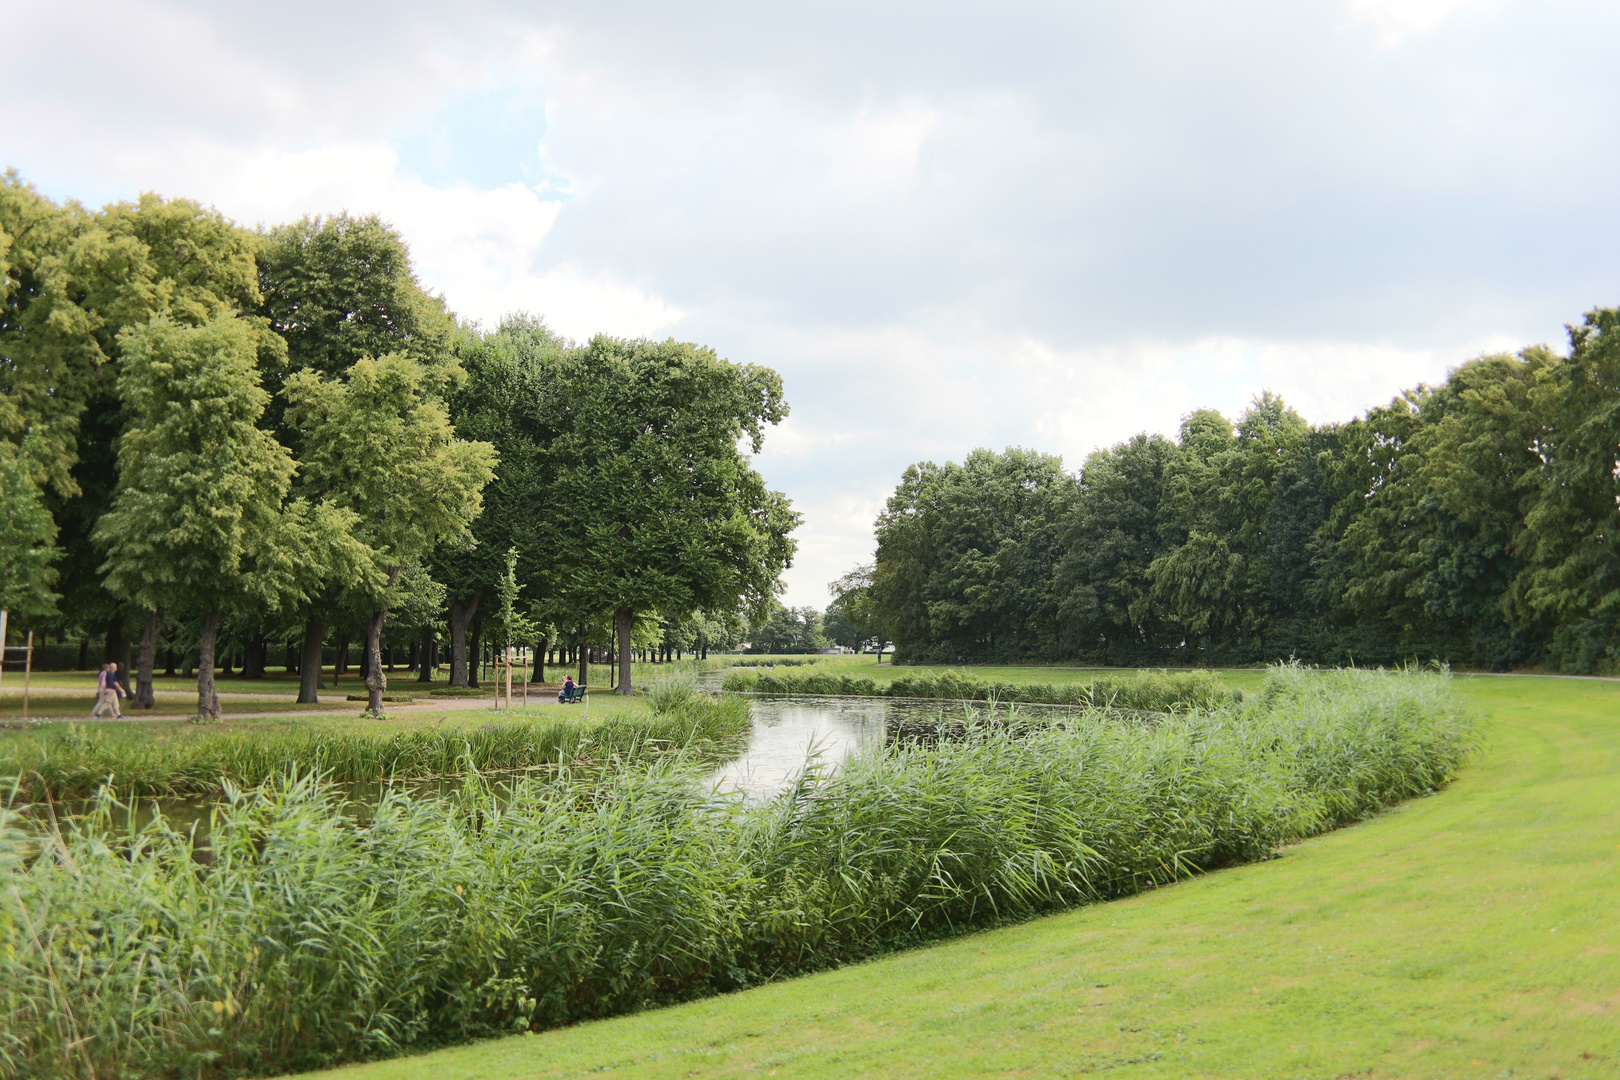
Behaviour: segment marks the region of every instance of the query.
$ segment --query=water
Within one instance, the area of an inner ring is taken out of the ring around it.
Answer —
[[[746,752],[714,773],[714,781],[723,789],[742,790],[752,795],[767,796],[789,784],[814,759],[834,772],[850,754],[881,743],[894,703],[881,699],[772,698],[752,702],[753,731]]]

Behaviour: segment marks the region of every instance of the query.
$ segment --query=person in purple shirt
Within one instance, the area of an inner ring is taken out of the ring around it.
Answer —
[[[102,666],[98,675],[96,704],[91,713],[91,719],[101,719],[104,710],[110,711],[112,719],[122,719],[118,698],[125,692],[117,680],[117,663],[109,663]]]

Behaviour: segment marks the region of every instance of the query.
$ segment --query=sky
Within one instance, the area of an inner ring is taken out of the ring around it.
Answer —
[[[1060,454],[1068,466],[1141,430],[1174,434],[1182,414],[1209,405],[1235,417],[1260,390],[1276,391],[1313,423],[1348,419],[1481,353],[1565,341],[1564,325],[1593,307],[1619,305],[1620,5],[1549,0],[1349,0],[924,3],[309,3],[80,2],[71,6],[0,0],[9,43],[0,160],[50,196],[97,205],[151,191],[201,200],[248,226],[342,211],[382,214],[410,243],[421,280],[462,317],[493,327],[506,312],[529,311],[569,336],[676,337],[782,373],[792,415],[769,434],[755,465],[805,515],[784,601],[824,607],[829,582],[872,556],[872,522],[907,464],[1015,445]]]

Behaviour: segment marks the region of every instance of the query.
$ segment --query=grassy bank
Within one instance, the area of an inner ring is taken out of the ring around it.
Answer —
[[[0,925],[8,935],[0,1047],[42,1077],[84,1072],[195,1075],[268,1071],[561,1023],[742,986],[844,961],[980,923],[1121,895],[1276,851],[1277,846],[1446,783],[1472,744],[1472,723],[1440,676],[1276,673],[1256,700],[1213,717],[1173,717],[1146,730],[1101,717],[1017,739],[995,729],[936,749],[889,746],[764,805],[714,797],[673,764],[601,774],[589,792],[565,780],[531,781],[506,800],[470,788],[459,800],[392,798],[364,828],[331,813],[330,795],[306,782],[276,786],[222,808],[210,828],[213,866],[197,874],[187,838],[154,826],[121,850],[90,831],[53,840],[33,859],[33,839],[11,832],[0,847]]]
[[[1104,675],[1055,683],[993,681],[948,669],[936,672],[906,668],[889,671],[885,682],[832,668],[806,671],[731,671],[722,684],[727,691],[775,696],[879,696],[960,701],[964,700],[1067,705],[1161,711],[1220,708],[1242,700],[1242,691],[1225,685],[1217,674],[1207,671],[1149,671]]]
[[[339,726],[255,725],[238,731],[175,725],[159,735],[149,725],[53,725],[0,736],[0,785],[25,799],[81,797],[108,783],[124,797],[216,794],[228,783],[251,788],[291,771],[315,771],[331,782],[439,777],[467,770],[496,771],[684,747],[703,757],[736,751],[750,724],[745,702],[692,698],[666,711],[611,709],[599,721],[582,721],[580,712],[550,709],[527,716],[515,711],[480,711],[481,722],[429,723],[401,728],[389,721],[361,721]]]
[[[543,1033],[343,1070],[346,1080],[516,1080],[520,1077],[739,1078],[1066,1076],[1099,1073],[1124,1080],[1257,1077],[1478,1078],[1529,1076],[1592,1080],[1619,1072],[1620,936],[1611,915],[1620,905],[1620,801],[1620,683],[1485,677],[1457,680],[1470,702],[1492,718],[1486,754],[1439,795],[1285,849],[1284,857],[1197,878],[1177,886],[739,994]]]

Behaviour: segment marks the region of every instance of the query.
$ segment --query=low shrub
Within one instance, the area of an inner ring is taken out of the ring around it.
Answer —
[[[1090,681],[1056,685],[992,683],[949,670],[934,675],[902,676],[885,685],[868,678],[857,678],[828,671],[801,673],[730,672],[722,684],[726,691],[779,695],[890,697],[1106,707],[1163,712],[1191,709],[1214,709],[1242,700],[1242,691],[1224,686],[1216,674],[1208,671],[1147,671],[1099,676]]]
[[[1125,894],[1236,861],[1266,857],[1283,844],[1444,784],[1474,746],[1474,725],[1440,674],[1309,674],[1281,669],[1254,700],[1202,715],[1169,715],[1153,725],[1123,724],[1101,710],[1015,738],[996,725],[933,749],[888,745],[849,762],[837,776],[813,769],[773,800],[753,803],[708,789],[701,767],[681,758],[527,779],[498,794],[472,774],[458,795],[430,798],[392,791],[364,825],[343,817],[335,791],[307,777],[283,779],[250,793],[231,787],[208,827],[211,863],[198,867],[193,836],[157,820],[136,835],[119,835],[109,799],[78,827],[28,833],[13,816],[0,823],[0,1070],[36,1077],[119,1075],[206,1077],[310,1068],[457,1040],[554,1025],[729,989],[870,954],[933,934]]]
[[[813,665],[819,663],[819,658],[812,656],[802,656],[798,657],[777,655],[764,655],[766,656],[738,658],[732,661],[730,666],[740,668],[775,667],[789,667]]]

